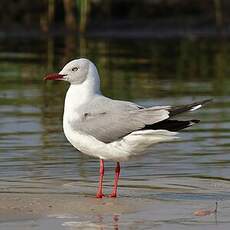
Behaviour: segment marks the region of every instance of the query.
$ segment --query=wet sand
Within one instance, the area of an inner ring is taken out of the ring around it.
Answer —
[[[154,229],[184,229],[186,225],[186,229],[229,229],[230,223],[229,217],[230,211],[230,205],[228,200],[223,203],[219,203],[218,213],[200,217],[194,215],[194,211],[201,209],[214,208],[214,201],[172,201],[122,197],[115,199],[106,198],[102,199],[97,199],[93,197],[88,197],[76,195],[56,194],[0,194],[0,195],[0,228],[9,229],[22,229],[26,227],[29,229],[42,229],[46,228],[53,229],[140,229],[150,229],[154,226]]]
[[[134,212],[139,210],[143,207],[147,205],[147,201],[144,201],[140,199],[128,199],[130,198],[115,199],[109,198],[97,199],[93,197],[88,197],[73,195],[47,194],[0,194],[0,221],[15,219],[37,217],[42,217],[54,214],[61,215],[70,215],[74,214],[83,215],[98,215],[118,213],[120,214]]]

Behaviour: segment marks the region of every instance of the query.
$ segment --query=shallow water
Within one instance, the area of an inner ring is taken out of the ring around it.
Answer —
[[[122,163],[122,168],[119,193],[120,197],[147,199],[161,201],[159,213],[164,216],[169,206],[189,202],[204,202],[212,206],[217,200],[220,205],[230,200],[230,172],[229,168],[230,164],[230,120],[229,115],[230,107],[229,98],[230,86],[229,69],[228,65],[230,60],[230,41],[188,39],[180,40],[137,40],[76,39],[72,37],[66,38],[10,39],[6,41],[1,38],[0,49],[0,193],[75,194],[91,196],[95,194],[98,177],[98,159],[90,158],[80,153],[67,142],[62,130],[62,116],[64,96],[68,85],[62,82],[43,82],[42,78],[48,72],[58,71],[64,63],[75,57],[84,56],[89,58],[96,63],[102,78],[102,91],[108,96],[125,100],[131,100],[145,106],[189,103],[194,100],[200,100],[206,98],[214,98],[214,102],[202,109],[185,117],[200,119],[201,123],[181,133],[179,140],[169,143],[156,145],[153,151],[141,158],[128,162]],[[170,226],[167,218],[157,222],[153,216],[148,216],[147,212],[141,212],[122,216],[129,229],[134,229],[133,224],[139,229],[148,229],[152,226]],[[41,229],[45,226],[55,229],[62,229],[64,225],[59,225],[59,221],[53,222],[48,218],[39,220],[34,225],[30,221],[20,222],[24,226],[34,226],[34,229]],[[105,181],[105,192],[110,193],[113,180],[114,162],[106,162]],[[228,229],[228,216],[223,214],[219,221],[221,229]],[[176,229],[183,228],[184,220],[175,213],[176,223],[171,225]],[[215,227],[215,217],[210,221],[199,223],[206,228]],[[101,218],[108,222],[108,218],[104,216]],[[97,222],[93,216],[92,225]],[[183,213],[183,205],[178,209]],[[74,228],[67,224],[65,228]],[[11,229],[13,228],[14,223],[10,223]],[[197,229],[201,226],[197,224]]]

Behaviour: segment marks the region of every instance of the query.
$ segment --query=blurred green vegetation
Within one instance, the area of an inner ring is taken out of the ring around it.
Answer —
[[[134,98],[163,96],[168,94],[177,96],[184,95],[229,95],[230,91],[230,41],[223,39],[183,39],[153,40],[128,40],[88,39],[71,34],[68,36],[56,38],[52,37],[34,40],[15,39],[1,40],[4,46],[0,46],[0,89],[11,87],[18,87],[19,84],[42,84],[42,78],[46,73],[58,71],[70,60],[79,57],[86,57],[92,60],[98,67],[102,80],[102,89],[108,95],[123,98]],[[52,86],[55,82],[47,84]]]
[[[22,0],[9,2],[3,1],[0,10],[0,31],[6,31],[0,34],[0,88],[9,87],[9,83],[16,86],[20,84],[41,82],[41,78],[45,73],[59,70],[69,60],[79,57],[86,57],[95,62],[99,69],[102,79],[103,90],[110,96],[114,96],[119,89],[119,97],[126,97],[133,98],[141,96],[148,97],[159,95],[164,95],[166,91],[170,89],[171,94],[176,95],[187,94],[190,89],[193,95],[199,94],[206,95],[226,95],[230,93],[229,82],[230,42],[227,36],[222,36],[222,28],[227,28],[229,20],[227,12],[230,7],[230,1],[222,0],[199,1],[195,0],[184,1],[180,0],[148,0],[138,1],[124,0],[50,0],[36,1]],[[206,36],[199,36],[199,29],[197,35],[184,28],[200,28],[201,25],[207,33],[212,26],[219,36],[214,36],[210,33]],[[91,31],[99,30],[104,27],[104,31],[116,29],[109,35],[97,36]],[[122,39],[114,39],[121,34],[131,30],[135,31]],[[157,33],[161,37],[148,36],[149,32]],[[30,28],[40,29],[38,33],[31,32]],[[180,36],[182,31],[186,31],[186,36]],[[166,28],[167,33],[162,33],[162,28]],[[138,39],[137,35],[144,35]],[[174,28],[173,37],[171,35]],[[49,33],[50,31],[58,34]]]
[[[191,0],[140,0],[52,0],[32,1],[28,0],[12,1],[2,0],[0,10],[0,22],[1,30],[6,30],[10,28],[39,28],[43,31],[48,31],[52,28],[56,33],[59,27],[64,27],[72,31],[78,30],[83,33],[87,28],[91,29],[100,28],[108,29],[111,25],[115,28],[136,28],[145,27],[151,29],[152,24],[160,26],[166,25],[176,27],[181,25],[188,26],[216,26],[220,28],[229,24],[230,20],[229,12],[230,8],[230,2],[227,0],[209,0],[205,1]]]

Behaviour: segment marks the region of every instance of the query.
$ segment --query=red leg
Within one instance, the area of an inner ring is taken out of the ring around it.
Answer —
[[[118,183],[120,172],[120,164],[118,161],[115,169],[115,170],[114,185],[113,190],[109,197],[117,197],[117,191]]]
[[[97,198],[101,198],[104,197],[103,190],[103,184],[104,168],[104,160],[102,159],[100,159],[100,172],[99,183],[98,190],[96,196]]]

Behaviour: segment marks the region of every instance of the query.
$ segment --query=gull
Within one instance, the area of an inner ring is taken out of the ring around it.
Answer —
[[[103,96],[100,89],[100,78],[96,67],[90,60],[83,58],[73,60],[66,64],[60,72],[48,74],[44,79],[47,80],[58,80],[70,82],[70,86],[66,94],[65,100],[63,120],[63,127],[64,133],[68,141],[78,150],[83,153],[100,159],[100,173],[98,189],[96,196],[98,198],[104,197],[103,190],[104,164],[104,160],[111,160],[116,162],[113,190],[109,197],[117,197],[117,193],[118,181],[120,173],[120,162],[128,160],[133,157],[141,155],[145,153],[154,145],[161,142],[167,142],[177,138],[177,132],[199,122],[199,120],[185,120],[183,121],[174,119],[175,116],[189,111],[193,111],[200,108],[211,99],[204,100],[187,105],[177,106],[157,106],[145,108],[132,102],[126,101],[116,100]]]

